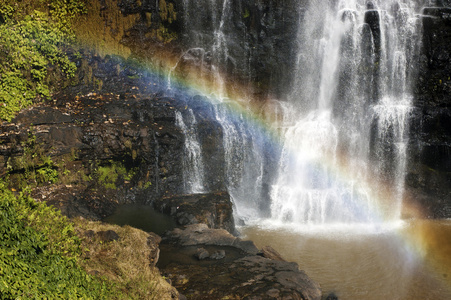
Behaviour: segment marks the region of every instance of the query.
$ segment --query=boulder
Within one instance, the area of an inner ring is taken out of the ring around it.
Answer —
[[[208,251],[206,249],[202,248],[198,248],[195,255],[199,260],[203,260],[209,257],[210,257],[210,255]]]
[[[282,261],[286,261],[287,260],[283,259],[281,255],[274,249],[270,246],[263,246],[261,250],[261,256],[274,260]]]
[[[182,229],[181,228],[177,228],[171,231],[166,234],[166,240],[181,246],[208,245],[219,246],[231,246],[239,249],[249,254],[256,255],[259,251],[258,249],[252,241],[244,241],[239,238],[234,236],[224,229],[214,229],[210,228],[205,224],[192,224],[194,225],[189,225]]]
[[[163,197],[156,200],[152,203],[155,209],[169,215],[173,216],[179,225],[188,225],[201,223],[206,224],[209,228],[224,229],[233,233],[235,229],[233,215],[233,208],[230,196],[227,192],[216,192],[214,193],[200,194],[186,195]]]

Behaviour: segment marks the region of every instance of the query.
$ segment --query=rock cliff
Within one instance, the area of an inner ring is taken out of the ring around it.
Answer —
[[[407,178],[408,196],[415,203],[419,203],[424,215],[431,217],[449,217],[451,213],[451,98],[451,51],[449,46],[451,42],[451,7],[429,7],[423,9],[422,23],[423,27],[422,44],[422,53],[419,64],[418,75],[414,90],[415,91],[414,108],[411,121],[410,154],[410,159]],[[450,5],[449,3],[438,1],[443,5]]]

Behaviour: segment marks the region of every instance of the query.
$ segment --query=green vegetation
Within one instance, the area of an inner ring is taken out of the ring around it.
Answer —
[[[50,156],[46,155],[43,146],[36,141],[36,137],[31,129],[27,140],[21,143],[23,150],[23,155],[10,158],[7,163],[8,172],[14,177],[13,181],[17,187],[22,188],[38,186],[50,183],[55,183],[59,180],[58,167],[53,161]]]
[[[71,183],[85,184],[84,180],[97,180],[107,188],[116,189],[116,184],[130,180],[137,172],[137,168],[127,167],[125,162],[108,162],[91,173],[85,173],[87,167],[78,163],[75,150],[65,156],[49,156],[51,149],[38,141],[31,129],[28,138],[12,141],[19,153],[15,152],[8,158],[6,174],[0,181],[0,299],[162,299],[171,293],[171,288],[159,275],[158,270],[149,266],[150,249],[147,243],[148,234],[132,228],[113,228],[120,236],[120,241],[104,242],[96,235],[87,237],[87,231],[110,229],[112,225],[95,224],[84,220],[71,221],[61,215],[59,211],[42,203],[34,201],[29,195],[30,191],[56,192],[60,188],[68,189]],[[41,101],[50,99],[52,91],[60,82],[75,75],[76,67],[67,54],[74,40],[70,24],[76,16],[85,12],[84,0],[1,0],[0,9],[0,121],[10,121],[18,111]],[[165,24],[171,24],[176,17],[173,5],[162,1],[164,10],[160,15]],[[155,24],[155,35],[166,41],[174,37],[163,27],[159,28],[160,24]],[[137,155],[129,141],[130,157],[134,160]],[[102,81],[96,81],[97,88],[102,89]]]
[[[174,4],[170,2],[166,2],[165,0],[159,0],[159,16],[160,22],[157,27],[152,30],[152,35],[159,41],[164,43],[168,43],[177,38],[177,33],[173,31],[169,28],[172,23],[177,20],[177,14],[174,7]]]
[[[115,161],[110,161],[108,165],[103,166],[99,166],[96,171],[96,175],[99,183],[103,185],[105,188],[112,189],[117,189],[116,184],[117,180],[121,177],[125,180],[128,181],[132,179],[136,172],[135,168],[128,170],[123,163]]]
[[[248,18],[250,15],[250,13],[248,9],[246,7],[245,10],[243,14],[243,18]]]
[[[18,111],[31,105],[36,101],[49,98],[51,92],[47,80],[49,76],[48,71],[49,66],[57,67],[68,77],[73,77],[76,69],[75,63],[71,62],[62,48],[72,40],[70,25],[73,18],[84,11],[83,2],[79,0],[71,1],[58,0],[54,1],[47,0],[33,1],[19,1],[5,0],[0,9],[0,58],[0,119],[10,121]]]
[[[78,261],[81,254],[79,239],[76,235],[72,224],[56,210],[42,203],[38,203],[22,193],[17,197],[6,188],[6,184],[2,181],[0,187],[0,299],[110,299],[110,285],[88,274],[79,266]]]
[[[73,19],[78,15],[86,12],[85,4],[85,0],[23,0],[19,1],[15,0],[3,0],[0,9],[0,13],[5,23],[9,20],[20,21],[37,10],[41,11],[50,16],[55,21],[55,25],[61,28],[67,28],[65,30],[69,27]]]
[[[169,299],[173,288],[160,277],[158,270],[149,266],[150,249],[147,244],[148,233],[127,226],[123,227],[78,219],[73,224],[57,210],[42,203],[36,202],[24,193],[15,196],[7,187],[4,181],[0,179],[0,299]],[[102,242],[97,235],[80,239],[77,233],[83,236],[89,231],[112,230],[119,234],[120,241]],[[87,272],[99,274],[92,276]]]

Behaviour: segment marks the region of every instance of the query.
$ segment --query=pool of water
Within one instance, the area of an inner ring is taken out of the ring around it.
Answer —
[[[134,204],[126,204],[118,207],[112,215],[102,220],[107,223],[114,224],[122,226],[127,225],[146,231],[155,233],[161,235],[167,231],[175,228],[176,224],[172,218],[155,210],[150,205]]]
[[[451,299],[451,220],[409,220],[381,226],[358,225],[308,226],[288,227],[284,225],[262,221],[257,225],[243,227],[239,228],[245,238],[253,240],[258,247],[270,245],[290,261],[295,261],[309,276],[320,284],[325,295],[333,292],[341,299],[351,300],[356,299],[400,299],[404,300],[421,299]]]

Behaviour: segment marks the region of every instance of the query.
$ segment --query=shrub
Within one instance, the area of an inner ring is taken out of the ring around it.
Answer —
[[[47,70],[49,65],[57,66],[66,76],[71,77],[75,74],[76,66],[69,59],[61,47],[72,41],[70,23],[75,16],[84,11],[83,1],[66,1],[62,0],[52,1],[17,1],[6,0],[0,8],[0,57],[0,119],[10,121],[18,111],[29,106],[35,101],[49,98],[51,92],[46,80],[49,74]]]
[[[79,245],[80,241],[76,235],[72,224],[56,210],[42,203],[38,203],[23,193],[16,196],[6,188],[6,184],[1,180],[0,185],[0,295],[1,299],[45,299],[109,299],[109,288],[106,283],[86,273],[78,264],[78,260],[81,253]]]
[[[103,185],[105,188],[112,189],[117,189],[116,185],[117,181],[121,176],[123,180],[131,180],[138,170],[135,168],[128,170],[124,164],[120,162],[114,161],[109,161],[108,165],[101,166],[100,165],[96,171],[96,175],[99,183]]]

